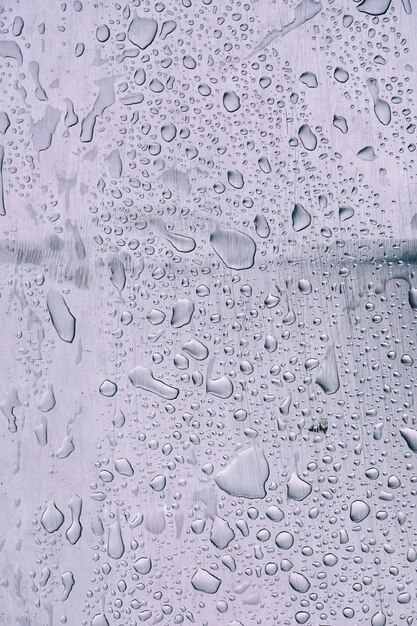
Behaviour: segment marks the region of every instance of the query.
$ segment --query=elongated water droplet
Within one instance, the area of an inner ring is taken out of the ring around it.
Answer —
[[[47,305],[52,323],[59,337],[64,341],[70,343],[74,340],[76,327],[76,321],[69,308],[63,296],[57,291],[51,288],[48,292],[47,297]]]

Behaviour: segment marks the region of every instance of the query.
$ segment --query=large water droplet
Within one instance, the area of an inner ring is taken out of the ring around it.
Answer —
[[[266,495],[265,484],[269,476],[269,465],[262,450],[254,447],[252,447],[239,453],[239,455],[223,470],[218,473],[215,479],[218,486],[224,491],[229,494],[237,497],[256,498],[264,498]]]

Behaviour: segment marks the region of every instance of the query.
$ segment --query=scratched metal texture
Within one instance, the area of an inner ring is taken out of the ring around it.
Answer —
[[[9,626],[271,625],[351,626],[412,626],[417,616],[417,429],[414,398],[416,392],[417,230],[415,157],[417,25],[411,0],[289,0],[284,2],[227,0],[105,1],[5,0],[0,8],[0,623]]]

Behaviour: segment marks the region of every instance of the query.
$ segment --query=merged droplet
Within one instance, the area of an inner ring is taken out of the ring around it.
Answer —
[[[218,590],[220,586],[222,581],[217,577],[212,574],[206,570],[200,567],[194,574],[191,579],[191,583],[194,588],[199,591],[209,594],[215,594]]]
[[[64,521],[64,516],[53,500],[49,500],[46,508],[42,514],[41,519],[41,523],[44,529],[49,533],[53,533],[57,531],[62,525]]]
[[[248,269],[253,266],[256,250],[256,244],[250,236],[237,230],[219,228],[210,235],[210,242],[214,250],[227,267],[231,269],[240,270]]]
[[[317,143],[317,139],[315,135],[308,124],[304,124],[299,128],[298,135],[300,140],[302,144],[305,149],[311,151],[315,150]]]
[[[176,398],[179,393],[179,389],[173,387],[154,377],[152,371],[148,368],[141,366],[137,366],[130,371],[129,375],[129,379],[133,386],[155,394],[162,398],[172,400]]]
[[[195,308],[194,302],[186,298],[178,299],[173,306],[172,311],[171,323],[172,327],[178,329],[189,324],[192,318]]]
[[[128,28],[127,35],[130,41],[141,49],[144,50],[152,43],[156,35],[158,28],[158,24],[155,19],[137,16],[132,19]]]
[[[72,314],[63,296],[57,291],[51,288],[47,294],[47,305],[52,323],[59,337],[64,341],[70,343],[73,341],[75,336],[76,322],[75,318]]]
[[[293,472],[290,477],[287,483],[287,497],[292,500],[301,501],[310,495],[312,489],[312,485],[308,482],[303,479],[295,472]]]
[[[316,383],[321,387],[326,394],[331,395],[337,392],[340,387],[340,383],[337,362],[334,347],[328,348],[328,350],[325,358],[320,368],[319,373],[316,379]]]
[[[269,465],[262,450],[258,448],[252,447],[239,453],[237,457],[224,469],[217,474],[215,481],[220,488],[227,493],[236,497],[257,498],[264,498],[266,495],[265,485],[269,475]]]

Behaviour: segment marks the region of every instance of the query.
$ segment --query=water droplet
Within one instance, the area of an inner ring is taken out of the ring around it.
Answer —
[[[239,453],[237,457],[224,469],[217,474],[215,481],[220,488],[227,493],[236,497],[257,498],[264,498],[266,495],[265,484],[269,476],[269,465],[262,450],[254,447],[252,447]]]

